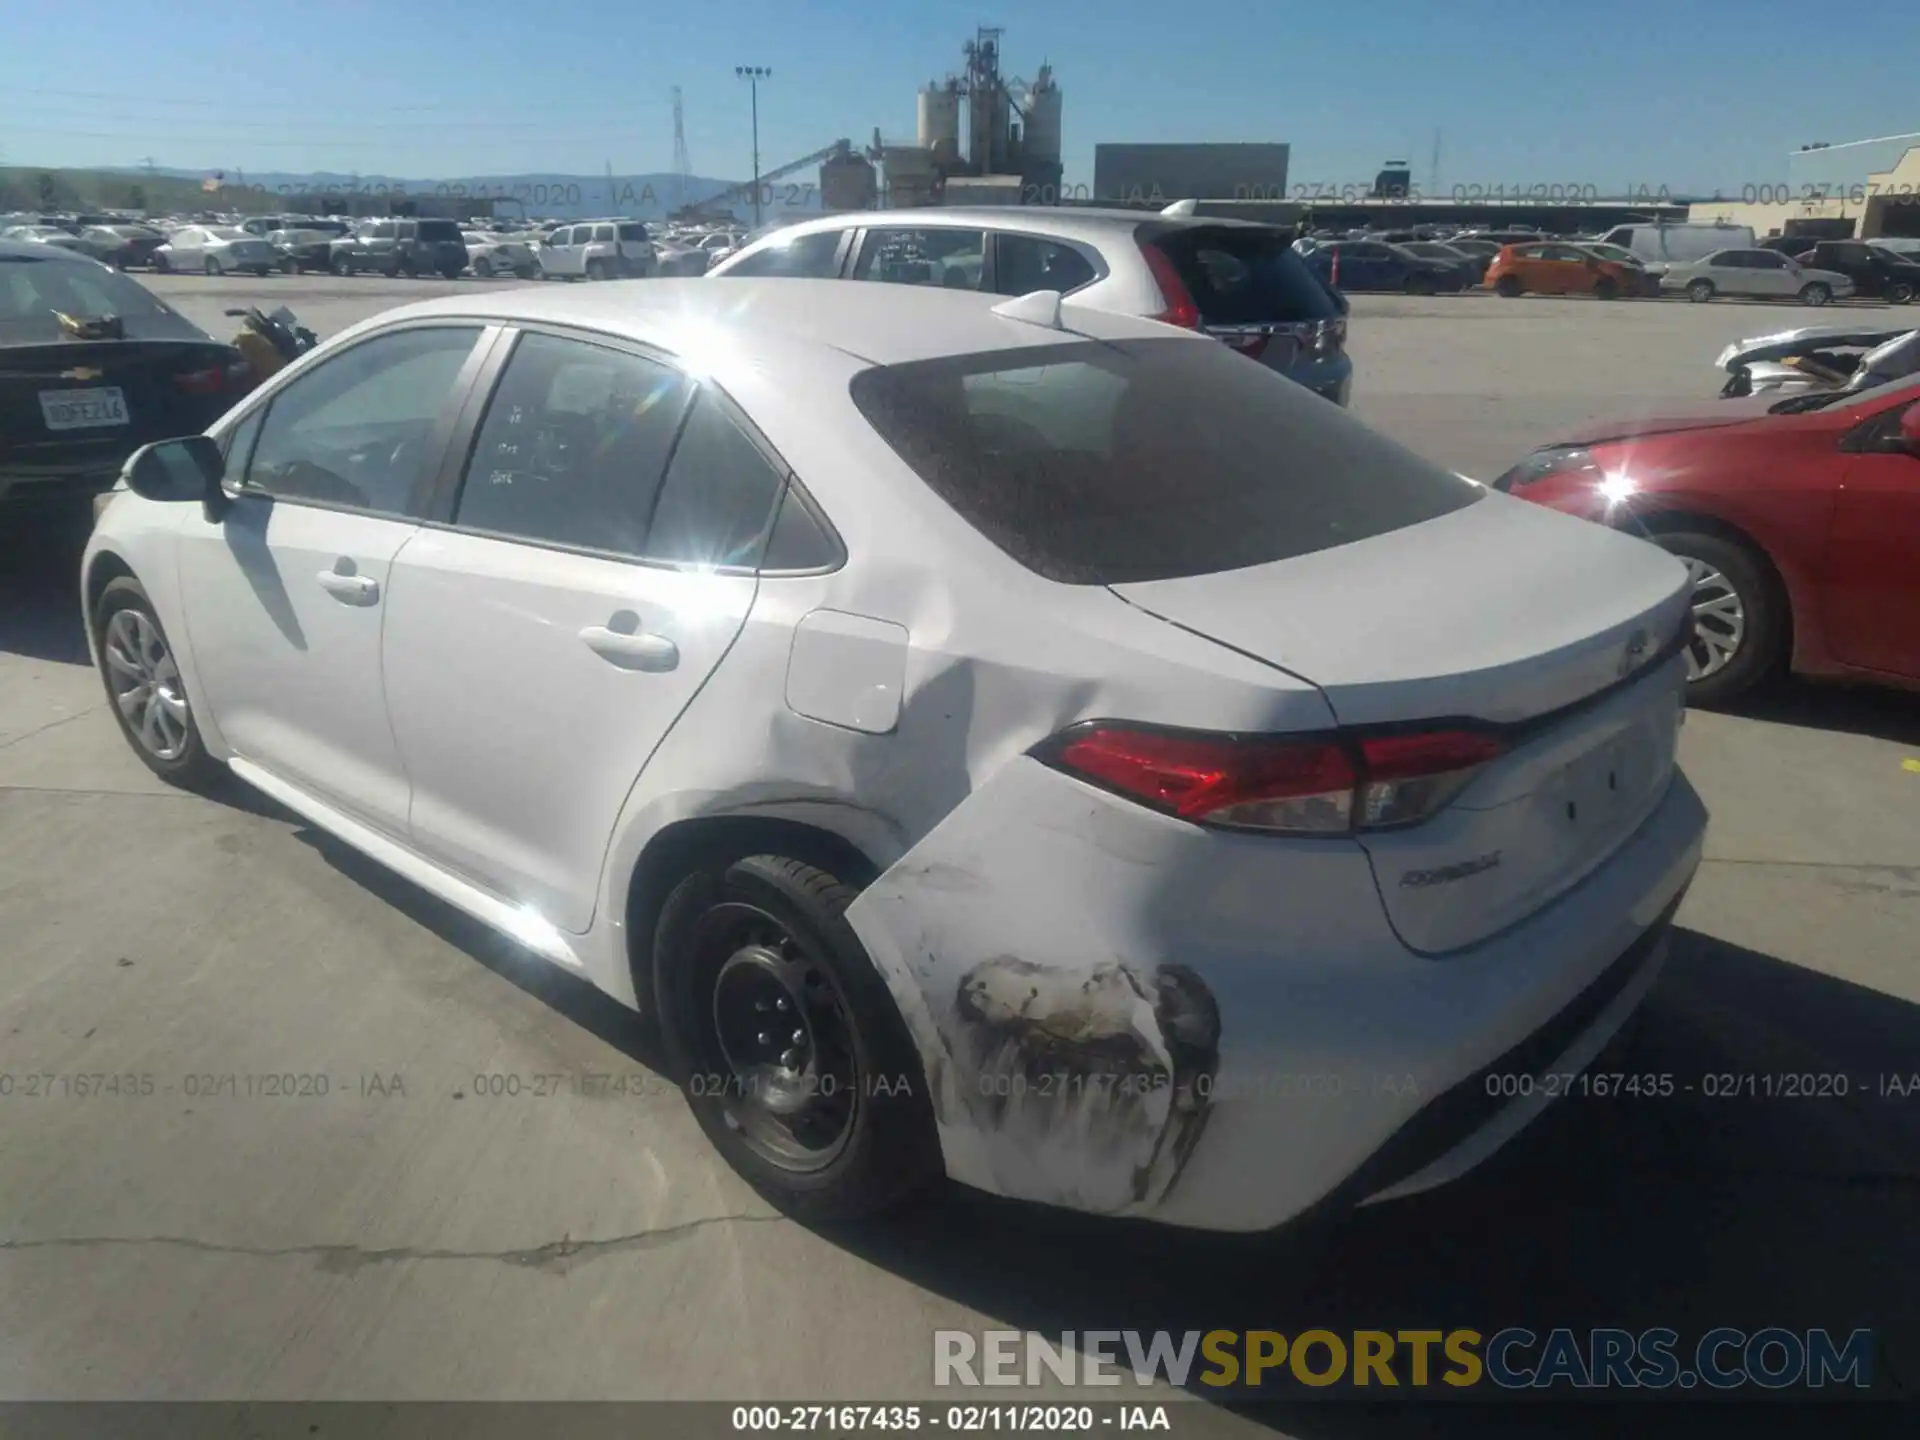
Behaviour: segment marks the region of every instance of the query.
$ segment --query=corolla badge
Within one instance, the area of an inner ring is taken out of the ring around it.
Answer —
[[[1402,888],[1423,888],[1452,883],[1495,868],[1502,863],[1503,851],[1495,850],[1468,860],[1445,866],[1404,872],[1399,882]]]

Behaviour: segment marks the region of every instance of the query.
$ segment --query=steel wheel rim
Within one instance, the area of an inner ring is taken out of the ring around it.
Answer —
[[[1737,589],[1721,572],[1703,560],[1684,556],[1690,579],[1696,633],[1688,648],[1688,681],[1695,682],[1720,673],[1736,658],[1746,638],[1747,620],[1744,603]]]
[[[185,754],[189,741],[189,707],[178,668],[156,624],[141,611],[129,608],[117,611],[109,621],[103,640],[102,654],[114,702],[129,733],[155,759],[174,762]]]
[[[840,1156],[851,1139],[858,1105],[857,1067],[849,1006],[830,974],[782,922],[755,906],[737,903],[718,906],[703,920],[698,941],[702,976],[709,975],[705,1023],[723,1073],[713,1078],[725,1123],[758,1155],[788,1172],[810,1173],[824,1169]]]

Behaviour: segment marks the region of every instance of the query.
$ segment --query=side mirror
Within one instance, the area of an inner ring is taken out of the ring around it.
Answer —
[[[147,444],[132,454],[122,471],[129,490],[145,499],[162,503],[201,502],[210,521],[219,520],[231,503],[223,489],[224,459],[217,443],[203,434]]]

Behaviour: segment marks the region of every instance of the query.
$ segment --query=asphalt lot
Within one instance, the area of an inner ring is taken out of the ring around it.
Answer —
[[[1123,1329],[1671,1326],[1689,1337],[1716,1325],[1879,1330],[1881,1390],[1920,1391],[1920,1101],[1859,1093],[1920,1068],[1920,701],[1792,686],[1737,715],[1693,714],[1682,759],[1714,812],[1707,862],[1686,902],[1668,975],[1606,1069],[1672,1075],[1693,1094],[1564,1102],[1491,1163],[1451,1189],[1362,1211],[1327,1237],[1229,1241],[1110,1225],[958,1195],[900,1221],[847,1233],[812,1232],[775,1216],[713,1157],[627,1014],[260,800],[218,803],[168,792],[124,748],[89,669],[72,593],[78,538],[16,532],[0,536],[0,1065],[15,1081],[0,1103],[0,1399],[929,1398],[933,1328]],[[1589,417],[1712,400],[1714,354],[1729,338],[1838,317],[1771,305],[1474,298],[1355,300],[1356,409],[1395,437],[1464,472],[1489,477],[1533,444]],[[323,335],[383,306],[481,283],[168,278],[154,288],[222,336],[226,305],[288,303]],[[1407,1432],[1353,1405],[1326,1403],[1209,1423],[1327,1437]],[[1705,1098],[1706,1075],[1847,1074],[1847,1099]],[[487,1095],[480,1077],[577,1073],[632,1077],[594,1098]],[[155,1076],[154,1094],[26,1096],[26,1075]],[[208,1077],[327,1076],[325,1098],[250,1098]],[[1485,1433],[1480,1418],[1457,1413],[1421,1433]]]

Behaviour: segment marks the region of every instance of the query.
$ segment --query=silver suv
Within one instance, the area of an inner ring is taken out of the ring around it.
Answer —
[[[758,239],[714,266],[708,277],[797,276],[967,288],[1014,296],[1041,290],[1059,291],[1078,304],[1201,330],[1339,404],[1349,403],[1353,366],[1346,352],[1346,305],[1292,252],[1289,232],[1271,225],[1174,213],[1029,207],[945,207],[882,212],[872,217],[841,215],[803,222]]]

